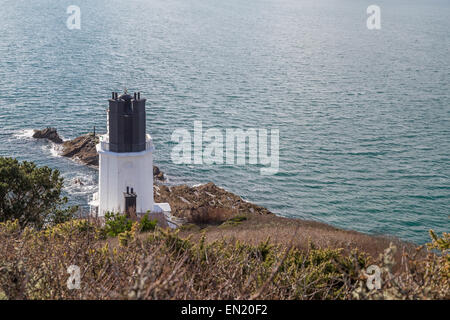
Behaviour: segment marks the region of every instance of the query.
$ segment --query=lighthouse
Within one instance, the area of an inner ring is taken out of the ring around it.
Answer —
[[[96,147],[99,157],[99,184],[98,193],[94,194],[90,203],[93,213],[100,217],[104,216],[106,212],[121,213],[127,213],[131,210],[139,216],[148,212],[170,212],[170,206],[166,203],[154,203],[153,190],[153,156],[154,146],[151,136],[146,133],[146,112],[145,108],[146,100],[138,92],[131,96],[125,91],[120,95],[116,92],[112,93],[107,111],[107,133],[99,137],[99,142]]]

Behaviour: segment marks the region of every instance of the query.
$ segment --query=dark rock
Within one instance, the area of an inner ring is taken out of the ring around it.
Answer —
[[[33,138],[42,139],[47,139],[55,143],[59,144],[63,143],[63,141],[58,134],[56,129],[48,127],[42,130],[34,130]]]
[[[67,157],[80,161],[84,164],[98,168],[99,162],[99,157],[95,146],[99,143],[99,138],[92,133],[88,133],[88,134],[78,137],[72,140],[65,141],[62,146],[62,150],[61,155]],[[164,181],[165,179],[164,173],[157,167],[153,166],[154,179],[160,181]]]
[[[161,181],[165,181],[165,177],[163,172],[159,170],[160,169],[156,166],[153,166],[154,173],[156,168],[158,173],[159,174],[154,175],[154,179]]]
[[[73,180],[75,184],[77,184],[81,186],[85,185],[84,184],[80,178],[76,178]]]
[[[160,170],[157,166],[153,166],[153,175],[155,179],[162,181],[166,180],[165,179],[164,173],[161,171]]]
[[[98,167],[98,154],[95,146],[99,143],[98,137],[90,133],[85,135],[78,137],[72,140],[64,141],[61,156],[72,158],[78,160],[84,164]]]

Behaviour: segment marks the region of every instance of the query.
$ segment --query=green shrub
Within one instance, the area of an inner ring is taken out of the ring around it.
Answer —
[[[105,215],[105,230],[107,235],[111,237],[115,237],[122,233],[126,231],[130,231],[132,227],[133,224],[131,220],[126,217],[128,216],[118,213],[116,214],[108,212]]]
[[[115,237],[124,232],[132,230],[133,221],[129,219],[126,215],[117,213],[116,214],[108,212],[105,215],[105,224],[104,231],[108,237]],[[157,223],[157,219],[149,219],[147,212],[141,219],[139,223],[135,223],[139,226],[136,231],[143,232],[151,231],[155,230]]]
[[[139,223],[141,233],[142,232],[152,231],[155,230],[157,223],[157,219],[154,219],[150,220],[148,216],[148,213],[146,213],[141,219]]]
[[[234,226],[241,224],[241,222],[247,220],[247,216],[240,214],[241,215],[237,215],[227,220],[223,223],[222,222],[221,227]]]
[[[133,232],[131,230],[129,231],[125,231],[119,234],[118,237],[119,244],[124,247],[128,246],[129,242],[135,237],[132,236],[134,236]]]
[[[61,196],[63,184],[63,179],[58,170],[53,170],[47,166],[41,167],[37,167],[33,162],[21,161],[11,158],[0,157],[0,222],[17,219],[21,227],[29,226],[40,229],[47,225],[61,223],[70,220],[78,207],[62,208],[67,202],[67,198]]]
[[[247,216],[246,216],[242,214],[238,215],[237,215],[228,220],[229,221],[237,222],[241,222],[247,220]]]
[[[189,223],[181,225],[179,229],[182,231],[196,231],[200,230],[200,227],[192,223]]]

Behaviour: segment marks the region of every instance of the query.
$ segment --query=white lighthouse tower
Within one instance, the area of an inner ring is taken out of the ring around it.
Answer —
[[[90,203],[95,209],[96,214],[100,217],[104,216],[106,212],[123,213],[133,209],[137,215],[152,212],[165,212],[170,211],[170,206],[166,203],[154,203],[153,192],[153,154],[154,148],[151,136],[146,133],[146,116],[145,107],[146,99],[141,98],[140,93],[135,93],[132,97],[125,91],[120,97],[116,92],[112,92],[112,97],[109,101],[109,107],[107,111],[107,134],[100,136],[100,141],[96,148],[99,155],[99,190]]]

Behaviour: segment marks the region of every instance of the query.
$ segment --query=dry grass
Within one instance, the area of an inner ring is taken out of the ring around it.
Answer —
[[[73,221],[43,231],[21,230],[17,224],[0,225],[0,290],[7,299],[319,299],[344,298],[349,296],[349,286],[355,283],[358,271],[365,264],[363,256],[342,256],[339,251],[327,250],[312,250],[305,254],[290,248],[275,247],[268,243],[251,246],[237,242],[217,242],[208,246],[204,241],[194,242],[180,239],[176,233],[160,230],[150,234],[144,239],[132,237],[125,246],[110,246],[98,238],[102,235],[98,228],[84,221]],[[69,290],[66,285],[68,277],[67,268],[71,265],[78,265],[81,269],[81,290]]]
[[[120,242],[105,240],[103,227],[85,220],[75,220],[40,231],[20,227],[17,222],[0,223],[0,297],[8,299],[450,299],[449,275],[450,265],[448,254],[450,239],[448,234],[441,239],[435,238],[431,250],[440,250],[441,256],[429,251],[425,258],[403,252],[400,266],[395,270],[397,248],[390,245],[377,260],[360,251],[329,248],[306,247],[298,240],[302,230],[316,230],[307,234],[317,243],[326,247],[327,242],[320,242],[320,235],[340,234],[338,230],[325,225],[301,221],[291,226],[288,221],[268,218],[254,219],[250,218],[234,226],[215,227],[206,232],[204,237],[198,236],[200,232],[190,232],[191,239],[184,239],[177,233],[164,228],[138,237],[136,227],[119,235]],[[384,284],[381,290],[369,292],[365,286],[364,270],[372,263],[380,265]],[[81,288],[77,290],[67,289],[68,274],[67,269],[72,264],[81,268]],[[349,232],[344,241],[358,241],[357,234]],[[277,235],[276,242],[258,241],[269,235]],[[265,225],[270,222],[272,228],[277,227],[276,232],[267,235]],[[385,242],[380,240],[379,244],[363,244],[375,251]],[[250,225],[259,228],[246,236],[242,234]],[[336,246],[343,240],[337,237],[331,245]],[[230,230],[234,230],[234,239],[229,238]],[[239,236],[247,241],[238,241]],[[285,222],[284,231],[279,232]],[[286,243],[288,237],[294,241]]]
[[[188,222],[200,225],[211,225],[220,224],[231,218],[235,213],[230,210],[223,208],[202,207],[195,211],[190,214],[187,218]]]
[[[197,228],[186,228],[180,234],[181,238],[190,236],[197,241],[204,233],[208,243],[223,239],[238,240],[249,244],[256,245],[270,238],[271,242],[276,244],[287,245],[291,243],[296,248],[302,250],[308,249],[311,245],[316,248],[343,248],[345,253],[350,253],[354,248],[364,252],[374,257],[378,257],[392,243],[398,247],[399,249],[395,257],[398,262],[400,262],[402,252],[405,251],[410,253],[415,252],[415,245],[391,237],[375,236],[368,235],[353,231],[339,229],[323,223],[282,217],[271,215],[248,214],[244,216],[248,219],[239,223],[228,225],[228,224],[218,227],[213,225],[200,230]]]

